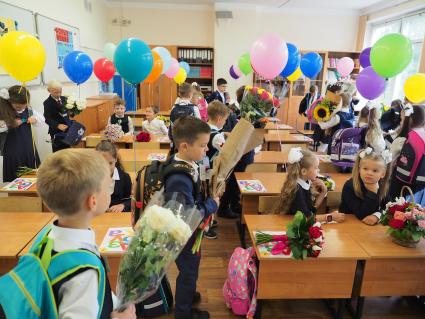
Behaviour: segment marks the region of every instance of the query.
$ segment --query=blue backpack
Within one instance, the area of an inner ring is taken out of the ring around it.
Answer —
[[[52,286],[82,268],[92,268],[98,271],[99,277],[99,291],[98,296],[99,312],[98,317],[100,317],[102,311],[105,292],[105,288],[106,280],[104,267],[99,257],[87,250],[68,250],[57,253],[52,256],[53,240],[47,237],[50,230],[50,226],[46,226],[37,237],[29,252],[20,258],[17,266],[9,272],[0,278],[0,315],[2,307],[5,316],[9,319],[19,318],[34,319],[43,318],[47,319],[54,318],[58,318],[58,309],[54,295]]]

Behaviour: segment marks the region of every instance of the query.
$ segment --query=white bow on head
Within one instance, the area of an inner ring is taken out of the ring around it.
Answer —
[[[380,152],[374,152],[377,154],[381,156],[386,164],[388,164],[392,162],[392,155],[390,151],[391,150],[385,149]],[[365,158],[366,155],[369,155],[373,153],[374,151],[371,147],[367,147],[367,148],[363,150],[359,153],[359,157],[362,159]]]
[[[2,88],[1,90],[0,88],[0,97],[6,100],[9,100],[10,96],[9,98],[9,93],[7,89],[6,88]]]
[[[297,148],[291,148],[291,149],[288,155],[288,163],[293,164],[299,162],[303,157],[303,155],[300,147],[295,147]]]
[[[411,104],[407,104],[404,108],[404,114],[406,117],[410,117],[414,112],[413,106]]]

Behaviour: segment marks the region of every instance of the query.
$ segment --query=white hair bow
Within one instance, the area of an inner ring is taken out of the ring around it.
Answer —
[[[0,88],[0,97],[6,100],[9,100],[9,93],[7,89],[6,88],[2,88],[1,90]]]
[[[299,162],[303,157],[303,155],[300,147],[295,147],[297,148],[291,148],[291,149],[288,155],[288,163],[293,164]]]
[[[407,104],[404,109],[404,113],[406,117],[410,117],[414,112],[413,106],[411,104]]]
[[[391,163],[392,159],[392,154],[389,149],[385,149],[380,152],[376,152],[376,154],[380,155],[384,160],[385,164],[387,164]],[[367,148],[363,150],[359,153],[359,157],[362,159],[365,158],[366,155],[368,155],[372,154],[373,150],[371,147],[367,147]]]
[[[370,155],[373,151],[374,150],[370,147],[367,147],[367,148],[363,150],[359,153],[359,156],[362,160],[366,155]]]

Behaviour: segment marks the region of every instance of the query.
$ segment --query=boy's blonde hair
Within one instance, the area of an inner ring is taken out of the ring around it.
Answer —
[[[214,121],[218,119],[218,117],[226,118],[228,117],[230,112],[229,108],[225,106],[222,102],[216,100],[211,102],[210,102],[207,109],[208,117],[210,120]]]
[[[191,84],[184,82],[178,88],[178,94],[180,98],[187,98],[191,97],[192,94],[194,90]]]
[[[92,194],[101,190],[101,186],[104,180],[110,173],[108,164],[101,154],[95,150],[81,149],[65,149],[50,155],[41,165],[37,174],[37,190],[39,195],[46,205],[55,213],[60,216],[67,216],[72,215],[80,211],[82,203]]]
[[[124,100],[120,98],[119,98],[115,101],[114,106],[114,108],[121,105],[123,106],[127,105],[126,104],[125,100]]]
[[[60,82],[55,79],[51,80],[47,82],[47,87],[48,89],[61,88],[63,87],[62,83]]]

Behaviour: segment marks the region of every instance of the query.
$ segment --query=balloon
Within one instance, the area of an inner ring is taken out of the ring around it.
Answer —
[[[114,57],[114,54],[116,49],[116,45],[112,43],[109,42],[104,45],[104,55],[108,60],[113,61]]]
[[[178,84],[180,84],[184,83],[187,77],[187,74],[185,70],[181,67],[180,67],[177,73],[174,77],[174,81]]]
[[[425,74],[423,73],[417,73],[417,74],[410,76],[405,82],[404,87],[404,91],[407,98],[407,99],[413,103],[421,103],[425,101]]]
[[[360,65],[364,68],[365,68],[371,65],[370,61],[370,57],[371,47],[367,47],[369,48],[365,48],[360,54],[359,58],[360,62]]]
[[[283,78],[289,76],[294,73],[299,66],[301,58],[301,56],[298,49],[294,44],[288,43],[287,42],[288,54],[288,59],[287,63],[285,67],[280,74]]]
[[[233,67],[233,72],[236,73],[234,74],[238,76],[238,79],[243,74],[239,68],[238,65],[235,64],[231,67]]]
[[[113,62],[105,58],[101,58],[96,61],[94,65],[94,70],[93,68],[94,73],[99,80],[103,82],[107,82],[112,79],[113,75],[114,77],[115,69],[113,63]]]
[[[342,76],[340,77],[345,77],[349,75],[350,75],[354,68],[354,60],[349,57],[343,57],[337,61],[337,66],[336,68],[339,73]]]
[[[171,58],[170,66],[166,73],[164,74],[169,78],[174,78],[177,74],[179,70],[180,66],[178,62],[175,58]]]
[[[235,73],[234,68],[234,66],[232,65],[229,70],[229,73],[232,78],[236,80],[237,79],[240,77]]]
[[[292,82],[296,81],[297,80],[301,77],[302,73],[300,67],[298,67],[291,75],[287,76],[287,79]]]
[[[412,42],[406,37],[397,33],[391,33],[393,34],[388,34],[379,39],[371,49],[370,60],[372,66],[378,75],[385,78],[393,77],[403,71],[409,64],[412,58]]]
[[[185,70],[188,75],[190,71],[190,66],[187,62],[183,61],[182,60],[179,64],[181,68],[182,67]]]
[[[309,52],[304,55],[301,60],[300,64],[300,68],[303,74],[307,77],[311,79],[315,78],[318,74],[322,68],[323,64],[323,61],[321,57],[318,53],[314,52]]]
[[[122,41],[117,48],[114,55],[114,63],[121,76],[131,84],[137,84],[143,81],[149,74],[153,67],[153,55],[148,45],[140,39],[134,38],[129,38]]]
[[[151,51],[154,51],[158,53],[161,58],[163,65],[162,74],[165,74],[169,68],[171,63],[171,58],[172,58],[170,53],[166,48],[162,47],[156,47]]]
[[[153,83],[161,76],[163,67],[163,62],[160,56],[157,52],[153,51],[152,50],[153,60],[153,67],[150,73],[146,79],[145,78],[144,83]]]
[[[89,79],[93,71],[93,65],[92,61],[89,56],[85,53],[81,51],[73,51],[66,55],[63,61],[63,68],[65,73],[70,80],[78,85],[83,83]]]
[[[10,31],[0,38],[0,63],[7,73],[18,81],[27,82],[37,77],[41,72],[45,64],[46,56],[45,49],[38,39],[26,32],[16,31]]]
[[[268,34],[257,39],[251,47],[250,52],[251,64],[253,68],[258,74],[266,79],[270,80],[280,74],[286,65],[288,60],[288,48],[285,42],[276,34]]]
[[[250,56],[249,53],[244,53],[239,59],[238,64],[239,68],[244,75],[248,75],[249,74],[253,71],[250,60]]]
[[[369,100],[373,100],[380,96],[384,92],[386,83],[385,79],[379,76],[374,70],[371,65],[361,71],[357,77],[356,82],[356,86],[359,93],[365,98]]]

